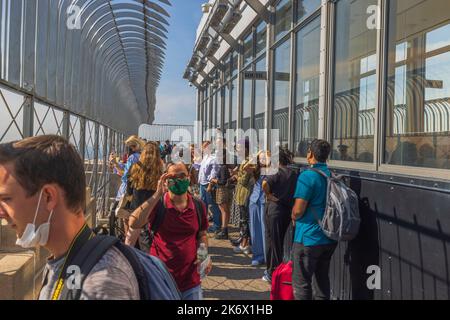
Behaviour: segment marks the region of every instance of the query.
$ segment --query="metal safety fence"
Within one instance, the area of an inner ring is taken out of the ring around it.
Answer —
[[[97,218],[104,218],[108,212],[109,201],[114,195],[110,187],[112,173],[108,166],[109,154],[113,151],[121,155],[124,151],[124,134],[113,129],[95,120],[89,119],[54,105],[49,104],[18,90],[3,84],[0,87],[0,143],[5,143],[22,139],[27,137],[52,134],[63,136],[76,148],[84,162],[86,175],[86,182],[91,191],[91,195],[95,200]]]

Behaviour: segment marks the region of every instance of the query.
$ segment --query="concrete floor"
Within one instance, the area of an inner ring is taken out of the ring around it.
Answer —
[[[209,233],[209,253],[213,261],[213,269],[209,276],[204,279],[202,285],[205,300],[269,300],[270,296],[270,285],[261,279],[266,266],[251,267],[251,255],[239,254],[233,253],[233,248],[229,240],[215,240]],[[237,228],[231,228],[230,238],[238,238],[238,233]]]

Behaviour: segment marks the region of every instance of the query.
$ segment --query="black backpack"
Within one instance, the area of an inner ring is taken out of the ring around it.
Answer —
[[[83,232],[82,236],[85,240],[75,252],[73,257],[70,261],[70,266],[78,266],[80,270],[80,281],[81,287],[77,289],[69,289],[68,285],[69,275],[65,275],[65,280],[59,295],[59,299],[66,300],[79,300],[81,297],[83,285],[87,277],[97,263],[101,260],[108,250],[114,247],[120,251],[129,263],[133,270],[136,277],[139,289],[140,300],[181,300],[181,295],[176,283],[166,266],[159,258],[146,254],[134,248],[124,245],[119,239],[115,237],[99,235],[88,238],[91,233],[90,229],[86,228]],[[48,279],[48,271],[44,274],[45,284]]]

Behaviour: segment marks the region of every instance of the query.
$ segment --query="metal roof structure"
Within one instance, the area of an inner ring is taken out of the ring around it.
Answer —
[[[2,45],[0,68],[1,74],[0,81],[18,88],[44,102],[60,108],[100,122],[124,133],[136,133],[140,124],[153,122],[156,99],[156,90],[159,84],[164,63],[166,44],[170,15],[167,8],[172,4],[167,0],[62,0],[23,1],[2,0],[0,6]]]

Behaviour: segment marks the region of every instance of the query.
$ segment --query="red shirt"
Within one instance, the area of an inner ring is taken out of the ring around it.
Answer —
[[[155,236],[150,252],[151,255],[159,257],[167,266],[175,280],[181,292],[182,292],[201,285],[200,276],[197,270],[197,265],[193,265],[197,259],[197,250],[199,245],[197,237],[199,229],[198,218],[192,196],[188,194],[188,207],[182,212],[178,211],[174,206],[170,200],[170,196],[166,192],[164,199],[166,210],[165,217]],[[207,231],[208,223],[206,208],[202,201],[202,231]],[[154,220],[158,206],[157,205],[150,216],[149,227]]]

